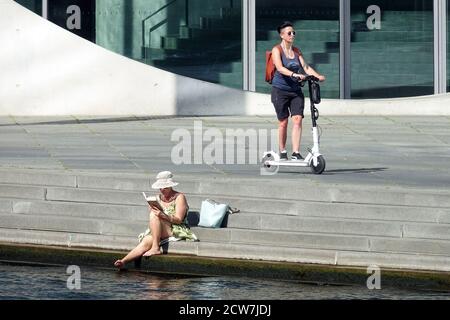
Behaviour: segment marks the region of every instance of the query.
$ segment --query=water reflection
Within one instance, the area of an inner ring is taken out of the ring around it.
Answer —
[[[369,290],[362,286],[340,286],[309,284],[287,281],[274,281],[246,278],[224,277],[204,277],[169,275],[161,275],[133,272],[118,272],[106,269],[81,268],[81,290],[68,290],[67,285],[68,274],[65,267],[43,267],[8,265],[0,263],[0,299],[67,299],[90,300],[96,299],[107,300],[244,300],[252,299],[259,300],[341,299],[443,299],[450,300],[450,293],[444,292],[402,290],[394,288],[382,288],[382,290]]]

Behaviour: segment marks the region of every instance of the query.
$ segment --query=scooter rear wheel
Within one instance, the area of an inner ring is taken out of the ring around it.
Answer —
[[[314,166],[314,162],[315,161],[311,160],[311,164],[310,166],[313,173],[318,175],[322,174],[325,170],[326,166],[326,162],[324,157],[323,156],[319,156],[317,159],[317,166]]]

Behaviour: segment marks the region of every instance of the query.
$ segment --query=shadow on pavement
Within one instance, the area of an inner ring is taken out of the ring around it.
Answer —
[[[327,170],[322,174],[325,175],[332,175],[344,173],[372,173],[385,171],[389,169],[390,168],[359,168],[357,169],[343,169]]]
[[[23,122],[11,124],[0,124],[0,127],[4,127],[22,125],[30,126],[33,125],[62,125],[85,124],[110,123],[129,122],[133,122],[153,120],[163,120],[179,118],[196,118],[199,116],[145,116],[143,117],[127,117],[107,118],[85,119],[78,119],[74,118],[73,120],[66,120],[44,121],[31,122],[29,123]],[[207,116],[201,116],[204,117],[209,117]]]

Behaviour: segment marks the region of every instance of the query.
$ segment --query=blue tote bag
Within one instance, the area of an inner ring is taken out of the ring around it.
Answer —
[[[199,223],[198,226],[212,228],[220,228],[222,224],[224,218],[228,211],[229,207],[227,204],[222,204],[218,203],[213,200],[208,199],[203,201],[201,206]]]

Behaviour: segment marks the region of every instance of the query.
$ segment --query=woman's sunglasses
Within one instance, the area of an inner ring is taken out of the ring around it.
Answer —
[[[295,36],[296,34],[296,32],[294,31],[290,31],[286,33],[288,34],[286,35],[290,36],[292,35]]]

